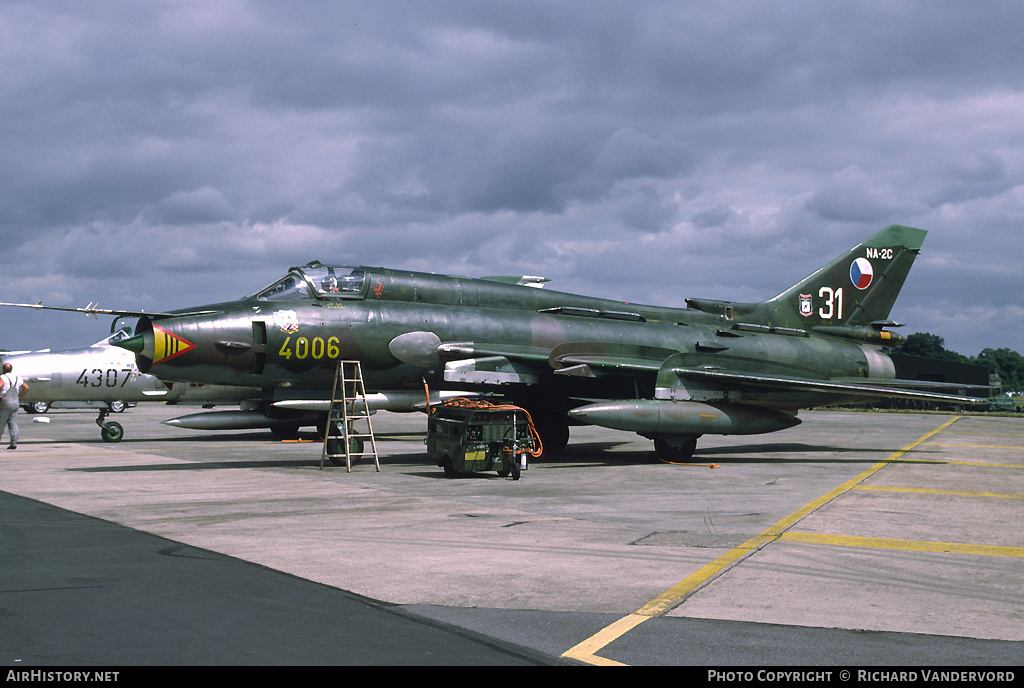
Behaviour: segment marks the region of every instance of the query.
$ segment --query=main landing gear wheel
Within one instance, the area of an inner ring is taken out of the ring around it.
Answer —
[[[569,441],[570,435],[568,412],[568,402],[566,398],[556,393],[550,393],[533,389],[518,397],[513,399],[515,404],[527,410],[541,441],[544,458],[559,454],[565,449]]]
[[[570,433],[567,414],[563,411],[555,410],[549,407],[525,407],[529,413],[535,429],[540,438],[544,458],[559,454],[565,449],[569,441]]]
[[[272,425],[270,429],[273,436],[277,439],[284,440],[297,438],[301,427],[297,424],[279,424],[277,425]]]
[[[107,408],[102,408],[96,421],[101,430],[101,437],[105,442],[112,443],[120,442],[123,439],[124,433],[123,427],[117,422],[105,422],[105,418],[109,411]]]
[[[341,429],[336,426],[327,442],[327,452],[329,461],[337,466],[346,467],[348,464],[345,459],[344,444],[345,441]],[[348,440],[350,460],[349,461],[351,465],[355,465],[359,463],[363,457],[364,446],[364,439],[357,437],[350,437]]]
[[[120,442],[124,435],[123,427],[119,423],[111,422],[101,426],[101,436],[104,441],[110,443]]]
[[[654,442],[656,455],[661,461],[670,462],[680,462],[689,461],[693,456],[696,449],[697,441],[697,436],[691,437],[655,437]]]

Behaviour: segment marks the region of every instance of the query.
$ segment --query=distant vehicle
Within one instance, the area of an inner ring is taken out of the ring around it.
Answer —
[[[1023,407],[1018,407],[1012,399],[1004,397],[995,397],[988,400],[988,405],[987,410],[991,412],[1021,412]]]

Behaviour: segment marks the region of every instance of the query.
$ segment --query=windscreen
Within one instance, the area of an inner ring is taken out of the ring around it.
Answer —
[[[290,273],[257,294],[255,298],[265,301],[309,300],[310,296],[308,285],[300,274]]]

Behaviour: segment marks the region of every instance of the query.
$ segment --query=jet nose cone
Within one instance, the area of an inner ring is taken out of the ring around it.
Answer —
[[[135,354],[136,363],[140,371],[144,373],[148,373],[151,367],[153,360],[153,348],[154,338],[152,332],[147,323],[140,322],[137,334],[129,338],[111,342],[112,344]]]
[[[132,352],[136,354],[142,353],[145,347],[145,342],[143,334],[138,334],[129,338],[112,342],[114,345]]]

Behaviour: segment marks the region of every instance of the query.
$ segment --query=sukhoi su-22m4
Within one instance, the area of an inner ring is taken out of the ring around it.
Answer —
[[[690,457],[701,434],[764,434],[796,426],[800,409],[892,397],[972,402],[948,389],[921,389],[924,383],[895,380],[895,367],[884,350],[903,339],[888,332],[890,311],[926,236],[925,230],[890,225],[777,296],[757,304],[687,298],[686,308],[658,307],[569,294],[501,278],[472,278],[361,266],[326,265],[316,261],[293,269],[269,286],[241,300],[164,313],[103,312],[140,316],[135,336],[117,344],[135,352],[139,369],[166,380],[261,388],[269,408],[305,410],[330,398],[337,360],[360,360],[367,391],[385,394],[423,394],[424,388],[496,393],[529,410],[547,454],[565,448],[572,424],[590,424],[637,433],[653,440],[658,455],[671,461]]]

